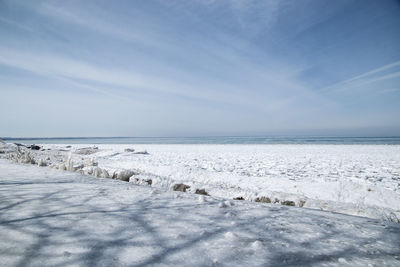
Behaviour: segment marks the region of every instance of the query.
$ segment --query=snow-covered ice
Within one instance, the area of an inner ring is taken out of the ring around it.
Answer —
[[[370,218],[358,217],[310,209],[227,199],[217,197],[178,192],[110,179],[105,179],[33,165],[19,164],[0,159],[0,266],[164,266],[285,266],[289,265],[342,266],[400,266],[400,225]],[[150,155],[157,154],[149,148]],[[103,168],[100,160],[98,167]]]
[[[192,193],[201,192],[217,197],[229,199],[240,199],[298,206],[386,220],[398,222],[400,217],[400,146],[396,145],[189,145],[116,145],[107,144],[97,145],[78,145],[48,144],[43,146],[43,151],[31,151],[20,158],[20,162],[33,162],[62,169],[66,169],[100,177],[111,177],[157,188],[170,189],[181,183],[181,189]],[[147,153],[136,153],[145,150]]]

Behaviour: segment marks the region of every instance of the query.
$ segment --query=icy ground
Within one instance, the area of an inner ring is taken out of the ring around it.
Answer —
[[[13,161],[33,164],[77,172],[98,177],[122,179],[138,184],[145,184],[158,189],[170,190],[177,184],[184,184],[189,192],[194,193],[198,190],[202,190],[212,196],[230,199],[237,198],[252,201],[261,201],[310,208],[381,219],[387,221],[400,222],[400,146],[396,145],[150,145],[117,145],[113,144],[91,145],[73,145],[53,144],[41,145],[39,150],[32,150],[23,146],[17,146],[13,144],[1,144],[0,149],[0,158],[7,158]]]
[[[40,151],[39,157],[45,158],[50,155],[53,164],[71,157],[75,165],[83,163],[87,166],[88,159],[98,163],[98,167],[107,170],[110,174],[124,170],[134,170],[138,175],[133,176],[131,181],[152,179],[152,187],[168,189],[179,182],[190,186],[189,192],[194,192],[198,189],[204,189],[209,195],[231,199],[240,197],[246,200],[254,201],[263,197],[279,203],[292,201],[299,206],[400,222],[400,146],[396,145],[148,145],[98,145],[98,149],[83,153],[78,149],[89,145],[44,145],[45,151]],[[83,169],[86,174],[92,171],[90,166]],[[135,154],[146,150],[149,154]],[[127,153],[126,148],[135,150]]]
[[[383,224],[378,220],[288,206],[240,201],[235,201],[153,188],[111,179],[101,179],[76,173],[29,165],[18,164],[0,159],[0,266],[141,266],[149,265],[164,266],[286,266],[290,265],[341,266],[400,266],[400,225],[392,223]]]

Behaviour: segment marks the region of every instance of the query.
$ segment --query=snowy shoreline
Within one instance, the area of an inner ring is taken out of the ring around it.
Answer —
[[[278,205],[267,205],[248,201],[228,200],[210,196],[202,196],[166,190],[108,179],[99,179],[74,172],[61,171],[30,164],[17,164],[0,158],[0,260],[3,266],[193,266],[398,266],[400,259],[400,249],[399,245],[400,225],[393,223],[372,219],[316,210]]]
[[[186,185],[188,193],[202,192],[212,196],[230,199],[241,199],[316,209],[399,222],[400,214],[400,146],[382,145],[231,145],[98,145],[45,144],[40,145],[40,150],[33,150],[11,144],[3,145],[1,157],[24,163],[33,162],[39,165],[77,172],[102,178],[114,178],[138,184],[149,185],[156,188],[171,189],[178,184]]]

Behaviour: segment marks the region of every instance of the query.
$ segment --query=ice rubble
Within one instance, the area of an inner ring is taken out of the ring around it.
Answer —
[[[33,151],[23,147],[8,144],[2,146],[3,156],[21,163],[36,163],[58,169],[71,171],[103,178],[112,178],[160,188],[172,189],[178,187],[192,193],[204,192],[213,196],[227,198],[318,209],[387,220],[398,222],[400,211],[400,166],[400,150],[398,146],[380,146],[276,145],[258,146],[232,145],[228,146],[216,145],[147,145],[137,146],[136,151],[144,151],[151,150],[151,154],[139,154],[131,153],[132,148],[127,152],[127,145],[100,145],[96,147],[73,145],[68,147],[64,145],[44,145],[42,151]]]

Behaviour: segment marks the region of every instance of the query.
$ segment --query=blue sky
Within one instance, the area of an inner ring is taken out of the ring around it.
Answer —
[[[39,1],[0,0],[0,136],[31,137],[74,136],[174,136],[283,134],[294,135],[400,135],[400,2],[390,0],[332,1],[328,0],[256,1],[246,0],[158,1]]]

